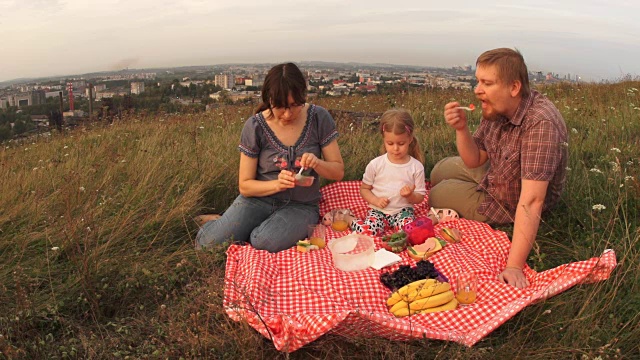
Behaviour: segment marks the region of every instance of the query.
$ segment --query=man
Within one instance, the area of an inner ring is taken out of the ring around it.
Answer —
[[[430,205],[435,208],[450,208],[458,212],[462,217],[494,224],[514,223],[513,238],[505,269],[498,275],[501,281],[519,288],[526,288],[529,284],[522,270],[536,237],[542,213],[558,203],[565,182],[567,159],[567,134],[565,122],[554,104],[538,92],[530,89],[526,64],[519,51],[506,48],[500,48],[484,52],[476,61],[476,76],[478,83],[474,91],[477,98],[481,103],[482,115],[481,123],[473,135],[469,131],[466,114],[457,101],[445,105],[445,120],[456,132],[456,144],[460,156],[446,158],[437,163],[431,174]]]

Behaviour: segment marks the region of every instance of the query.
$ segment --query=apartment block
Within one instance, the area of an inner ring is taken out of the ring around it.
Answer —
[[[216,86],[220,86],[224,89],[230,89],[233,87],[235,80],[233,75],[227,74],[216,74],[214,77],[214,81]]]
[[[131,85],[131,94],[139,94],[143,93],[145,89],[144,86],[144,82],[132,82]]]

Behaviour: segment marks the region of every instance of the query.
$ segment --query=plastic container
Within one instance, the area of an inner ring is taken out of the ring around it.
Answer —
[[[312,185],[313,185],[315,179],[314,176],[309,176],[297,175],[295,178],[295,185],[297,186],[308,187]]]
[[[374,250],[374,242],[372,238],[361,234],[352,233],[343,237],[335,239],[329,242],[328,246],[331,252],[335,267],[340,270],[349,272],[363,270],[369,268],[373,262],[375,257]]]

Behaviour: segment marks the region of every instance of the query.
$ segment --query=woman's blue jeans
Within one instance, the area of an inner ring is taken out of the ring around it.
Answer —
[[[196,246],[205,247],[211,244],[236,241],[249,241],[254,248],[271,252],[278,252],[294,246],[296,242],[307,237],[307,225],[319,223],[319,210],[317,205],[304,204],[275,199],[268,197],[256,198],[249,198],[239,195],[219,219],[205,223],[199,231],[196,237]]]

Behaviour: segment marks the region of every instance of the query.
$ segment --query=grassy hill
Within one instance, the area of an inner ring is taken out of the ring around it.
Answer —
[[[192,216],[224,210],[237,195],[238,141],[242,125],[253,109],[246,106],[230,106],[199,114],[144,116],[132,115],[122,121],[21,143],[4,143],[0,153],[0,358],[131,358],[286,358],[271,343],[245,324],[232,322],[222,310],[223,282],[225,260],[224,247],[197,253],[192,249],[197,228]],[[640,358],[640,260],[640,201],[640,82],[623,82],[614,84],[558,85],[542,89],[562,112],[569,130],[570,168],[566,192],[559,207],[544,218],[528,264],[539,271],[564,263],[592,258],[608,248],[615,249],[619,264],[608,281],[580,286],[525,309],[472,348],[441,341],[394,342],[383,339],[351,339],[327,335],[288,356],[292,358],[369,359],[441,358],[476,359],[516,358],[551,359]],[[381,112],[395,105],[411,110],[420,129],[417,135],[425,152],[427,173],[438,159],[455,153],[454,132],[443,123],[443,104],[453,99],[466,103],[474,102],[472,92],[441,91],[319,99],[315,102],[329,109],[363,112]],[[379,136],[372,125],[339,117],[340,145],[346,164],[345,180],[360,179],[367,162],[379,152]],[[480,117],[476,111],[470,120],[476,127]]]

